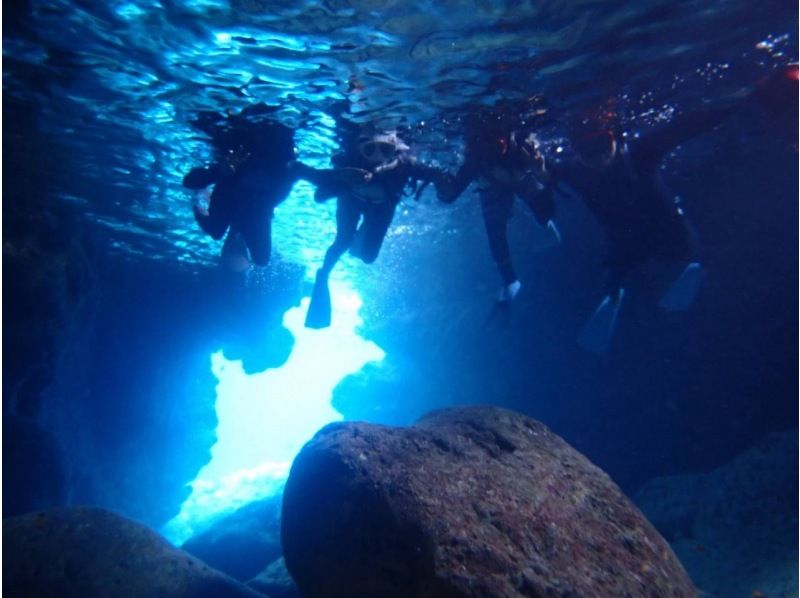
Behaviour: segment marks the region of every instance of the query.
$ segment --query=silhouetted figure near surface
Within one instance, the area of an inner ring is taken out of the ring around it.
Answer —
[[[244,271],[252,263],[258,266],[267,266],[271,252],[271,223],[275,207],[287,197],[296,181],[302,178],[314,179],[314,170],[295,161],[294,130],[273,120],[268,116],[275,110],[262,104],[246,108],[241,114],[227,117],[211,112],[204,112],[191,124],[209,135],[216,152],[215,161],[212,165],[192,169],[183,179],[183,186],[201,192],[214,185],[206,206],[197,202],[193,205],[194,216],[201,229],[217,241],[227,234],[222,251],[223,262],[233,271]]]
[[[394,133],[362,134],[352,140],[344,140],[344,151],[333,158],[335,176],[319,184],[315,198],[319,203],[336,196],[337,200],[336,216],[337,228],[335,240],[327,251],[322,266],[318,271],[305,325],[310,328],[325,328],[331,324],[331,303],[328,285],[329,275],[342,255],[348,251],[369,265],[376,260],[394,216],[396,207],[408,189],[417,199],[426,184],[433,182],[439,192],[448,176],[443,171],[420,162],[408,153],[409,147]]]
[[[515,197],[520,198],[531,211],[539,224],[550,231],[559,243],[561,238],[554,222],[555,204],[544,160],[534,136],[515,129],[513,120],[501,113],[476,113],[467,119],[465,130],[465,160],[455,176],[452,186],[446,192],[442,199],[449,202],[455,201],[473,181],[477,181],[480,201],[490,250],[503,282],[498,298],[499,303],[512,301],[522,287],[513,265],[507,237],[507,225],[511,217]]]
[[[659,262],[683,268],[679,276],[660,298],[659,306],[667,311],[687,310],[698,292],[702,276],[695,234],[683,210],[662,179],[660,165],[665,156],[683,142],[715,128],[753,99],[762,103],[767,86],[763,84],[754,90],[743,90],[723,102],[674,117],[670,122],[639,135],[625,136],[608,126],[583,122],[573,134],[574,159],[550,163],[550,171],[557,182],[565,182],[577,192],[602,226],[607,236],[607,281],[604,297],[579,336],[579,345],[588,350],[603,354],[608,348],[625,294],[625,285],[631,272],[649,262]]]

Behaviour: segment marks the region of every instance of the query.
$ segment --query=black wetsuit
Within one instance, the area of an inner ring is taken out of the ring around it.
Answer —
[[[297,180],[304,177],[303,166],[293,162],[277,162],[252,156],[246,160],[233,171],[221,165],[194,169],[184,178],[183,185],[191,189],[202,189],[214,183],[207,214],[195,209],[195,218],[202,230],[216,240],[221,239],[230,228],[230,235],[240,235],[246,245],[253,263],[260,266],[268,265],[271,252],[271,223],[275,207],[286,198]]]
[[[702,111],[679,117],[668,124],[647,133],[629,143],[621,143],[609,164],[602,167],[594,167],[578,159],[549,163],[549,170],[556,180],[566,182],[578,193],[606,232],[608,240],[608,274],[607,291],[610,296],[617,293],[632,270],[650,260],[661,259],[674,262],[687,261],[696,257],[697,247],[694,233],[683,211],[665,185],[659,168],[665,155],[681,143],[715,127],[739,107],[726,106]]]
[[[512,283],[518,279],[512,263],[507,236],[507,225],[512,213],[514,198],[519,197],[531,211],[538,222],[545,227],[555,214],[555,205],[551,187],[533,172],[538,168],[531,160],[531,154],[520,148],[512,150],[503,145],[504,152],[490,139],[472,139],[468,147],[465,161],[456,175],[452,186],[442,200],[450,202],[455,201],[472,182],[478,180],[479,194],[490,251],[505,285]]]
[[[295,182],[302,178],[310,180],[317,178],[316,171],[295,161],[294,130],[270,118],[277,108],[260,104],[247,107],[238,115],[224,115],[210,111],[201,112],[191,125],[206,134],[215,151],[217,160],[213,166],[194,168],[183,178],[183,186],[197,190],[214,185],[207,213],[195,206],[194,216],[201,229],[217,241],[229,231],[226,243],[240,237],[248,249],[252,262],[260,266],[268,265],[271,252],[271,223],[275,207],[286,198]]]
[[[354,252],[364,263],[373,263],[377,257],[394,215],[396,207],[400,201],[407,186],[418,181],[438,183],[446,176],[443,172],[406,155],[401,154],[391,162],[376,167],[360,160],[346,157],[334,161],[337,168],[358,169],[365,175],[369,173],[369,180],[350,184],[333,181],[319,186],[316,193],[316,201],[323,201],[333,196],[337,196],[337,230],[336,237],[326,254],[321,273],[327,276],[344,253],[353,246],[358,234],[359,240]],[[354,170],[354,179],[363,175]]]

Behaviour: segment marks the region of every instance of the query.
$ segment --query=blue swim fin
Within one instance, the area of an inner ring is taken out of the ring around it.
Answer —
[[[703,270],[701,264],[697,262],[691,262],[686,267],[678,278],[670,287],[658,303],[660,307],[668,311],[682,311],[687,309],[694,300],[699,290],[703,274]]]
[[[502,287],[497,297],[497,303],[508,303],[512,301],[516,297],[519,292],[521,288],[521,284],[519,280],[516,280],[511,283]]]
[[[578,343],[581,348],[594,353],[603,354],[607,352],[615,329],[619,311],[624,297],[625,289],[619,289],[615,296],[607,295],[598,306],[590,319],[584,326],[578,337]]]
[[[313,329],[321,329],[329,327],[331,323],[331,312],[332,312],[330,292],[327,277],[318,271],[305,322],[305,327]]]
[[[562,240],[560,232],[555,223],[551,218],[547,223],[546,228],[551,234],[555,240],[557,244],[561,244]]]

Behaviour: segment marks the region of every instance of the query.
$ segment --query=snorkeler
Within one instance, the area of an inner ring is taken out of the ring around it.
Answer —
[[[649,262],[659,262],[672,266],[680,273],[662,295],[658,306],[667,311],[686,310],[693,301],[699,289],[703,271],[699,260],[695,235],[684,211],[663,183],[660,168],[663,158],[683,142],[715,128],[743,106],[748,98],[757,96],[750,89],[738,93],[722,104],[679,115],[665,125],[634,136],[621,135],[614,127],[591,120],[581,122],[572,135],[574,158],[550,164],[550,171],[557,182],[565,182],[577,192],[602,226],[607,236],[607,280],[604,297],[579,335],[578,342],[586,350],[602,354],[608,349],[625,294],[625,285],[631,272]]]
[[[227,234],[222,249],[222,261],[230,269],[237,272],[245,271],[252,264],[265,267],[271,258],[271,223],[275,207],[286,198],[295,182],[302,178],[312,178],[314,171],[295,160],[294,131],[269,117],[274,108],[261,104],[245,109],[238,115],[223,116],[213,112],[203,112],[191,125],[209,135],[216,154],[214,165],[193,168],[183,179],[184,187],[198,191],[198,200],[193,205],[194,217],[202,230],[217,241]],[[208,189],[212,184],[213,190],[209,196]]]
[[[513,120],[503,113],[494,111],[489,113],[476,113],[468,118],[465,128],[465,159],[442,201],[454,202],[472,181],[477,180],[483,217],[491,253],[503,282],[498,298],[501,303],[512,301],[522,287],[512,263],[507,236],[507,226],[511,215],[515,197],[519,197],[532,212],[537,222],[546,229],[560,242],[560,234],[554,222],[555,204],[543,156],[532,133],[527,134],[515,129]]]
[[[315,197],[318,203],[337,196],[336,220],[337,226],[336,237],[326,253],[323,264],[317,273],[311,301],[305,323],[305,327],[318,329],[328,327],[331,321],[331,302],[328,284],[329,275],[342,255],[348,251],[369,265],[376,260],[394,216],[395,210],[407,189],[418,199],[425,186],[433,181],[438,193],[448,176],[442,171],[419,161],[408,154],[410,148],[393,132],[388,133],[352,135],[352,141],[344,140],[344,152],[333,157],[334,171],[339,177],[330,177],[327,182],[314,181],[318,186]]]

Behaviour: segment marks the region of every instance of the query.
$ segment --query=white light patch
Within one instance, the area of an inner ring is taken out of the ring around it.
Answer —
[[[212,355],[212,371],[218,379],[216,409],[218,419],[217,442],[212,448],[212,459],[200,472],[192,485],[192,493],[182,506],[180,513],[167,524],[163,531],[166,537],[177,545],[206,528],[217,518],[229,514],[248,502],[268,497],[282,490],[291,462],[305,443],[324,425],[343,418],[331,405],[332,390],[346,375],[356,372],[369,362],[382,360],[385,354],[377,345],[360,337],[355,330],[363,322],[358,314],[362,302],[357,293],[346,283],[331,280],[333,310],[331,327],[321,330],[306,329],[303,324],[310,299],[304,298],[299,306],[285,312],[283,323],[293,334],[295,342],[291,355],[282,367],[251,375],[245,374],[240,361],[229,361],[219,352]]]

